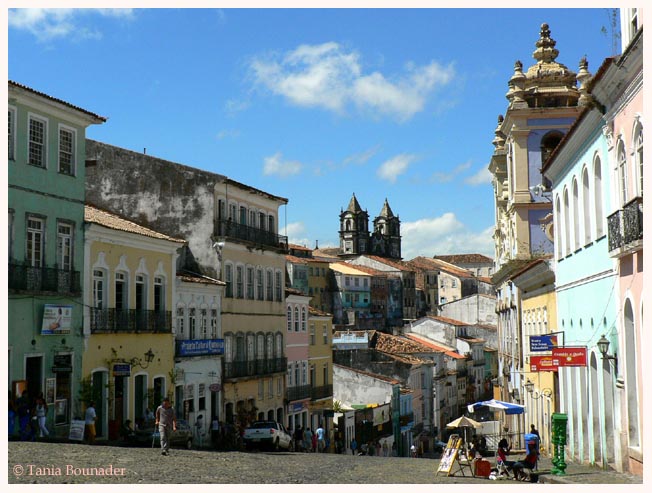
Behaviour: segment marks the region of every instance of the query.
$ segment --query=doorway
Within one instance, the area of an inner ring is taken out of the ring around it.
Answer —
[[[43,372],[43,356],[26,356],[25,377],[27,381],[27,390],[30,400],[34,400],[43,390],[42,386]]]

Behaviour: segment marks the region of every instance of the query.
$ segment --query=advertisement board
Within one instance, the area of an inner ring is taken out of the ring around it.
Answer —
[[[53,335],[66,334],[70,333],[72,313],[72,306],[66,305],[55,305],[45,304],[44,309],[41,331],[41,335]]]
[[[587,351],[586,347],[559,347],[557,348],[553,348],[552,353],[552,357],[558,367],[583,367],[587,366]]]
[[[535,335],[529,336],[530,344],[530,352],[550,351],[554,348],[558,346],[558,336],[555,334],[549,334],[547,335]]]
[[[177,341],[177,351],[176,355],[181,357],[188,356],[211,355],[224,355],[224,339],[190,339],[188,340],[181,340]]]
[[[543,371],[558,371],[558,360],[551,355],[547,355],[543,356],[530,356],[530,371],[534,372]]]

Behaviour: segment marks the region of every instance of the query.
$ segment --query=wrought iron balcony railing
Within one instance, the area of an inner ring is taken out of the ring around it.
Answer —
[[[137,310],[133,309],[123,310],[112,308],[104,309],[90,308],[90,327],[91,333],[172,333],[172,319],[170,311]]]
[[[634,243],[643,239],[643,201],[642,197],[636,197],[625,205],[622,209],[615,212],[607,217],[608,227],[608,245],[609,251],[612,256],[617,256],[625,252]]]
[[[28,265],[17,263],[8,263],[8,285],[9,289],[35,292],[40,292],[77,295],[81,294],[80,272],[72,270],[62,270],[55,267],[33,267]]]
[[[311,388],[311,400],[315,400],[324,399],[330,397],[332,397],[333,393],[333,388],[332,384],[328,384],[330,385],[325,385]]]
[[[310,398],[311,396],[311,389],[312,389],[311,385],[302,385],[300,386],[288,387],[286,393],[286,399],[291,402],[291,401],[295,401],[303,399]]]
[[[246,361],[224,362],[224,376],[226,379],[242,377],[264,376],[276,373],[283,373],[287,372],[287,357],[266,359]]]
[[[235,239],[248,241],[257,244],[279,249],[283,251],[288,251],[288,240],[287,236],[279,235],[273,232],[236,223],[235,221],[222,219],[217,221],[218,236]]]

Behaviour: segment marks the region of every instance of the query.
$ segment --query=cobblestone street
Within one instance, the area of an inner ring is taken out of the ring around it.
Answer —
[[[150,483],[163,484],[187,483],[204,484],[213,483],[298,484],[302,483],[323,484],[339,483],[344,484],[498,484],[483,478],[436,475],[439,460],[430,459],[388,458],[329,454],[220,452],[172,449],[169,457],[161,456],[159,449],[118,447],[101,445],[93,446],[81,444],[38,442],[8,442],[8,482],[14,484],[58,484],[71,483],[146,484]],[[566,476],[558,478],[548,474],[551,462],[543,457],[539,469],[541,482],[588,484],[624,484],[641,483],[641,479],[631,475],[601,470],[592,467],[570,464]],[[525,485],[514,481],[500,481],[501,485]]]

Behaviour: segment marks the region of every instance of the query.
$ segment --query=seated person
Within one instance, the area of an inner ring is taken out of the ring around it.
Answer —
[[[528,475],[524,471],[524,469],[528,469],[532,470],[535,468],[538,456],[535,450],[531,450],[524,459],[518,461],[513,464],[512,469],[514,473],[514,478],[517,480],[524,480],[528,478]]]
[[[123,424],[120,433],[122,437],[125,442],[131,442],[135,441],[135,433],[131,425],[131,420],[127,419]]]
[[[505,465],[507,477],[509,474],[508,470],[512,470],[516,462],[514,461],[507,460],[507,455],[509,455],[511,447],[508,444],[507,439],[504,438],[499,441],[498,445],[497,456],[497,465]]]
[[[481,436],[478,443],[478,450],[482,456],[485,456],[487,452],[487,442],[485,437]]]

